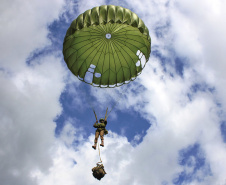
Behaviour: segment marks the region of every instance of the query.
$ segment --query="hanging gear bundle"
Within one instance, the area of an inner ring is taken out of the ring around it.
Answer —
[[[93,168],[92,169],[93,175],[96,179],[101,180],[105,175],[106,174],[107,174],[104,169],[104,165],[102,164],[98,164],[100,163],[102,162],[100,162],[96,164],[98,165],[97,166]]]

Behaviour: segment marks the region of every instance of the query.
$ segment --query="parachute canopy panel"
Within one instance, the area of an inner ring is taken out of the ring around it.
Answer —
[[[148,29],[140,18],[134,13],[129,10],[119,6],[109,5],[102,5],[104,6],[96,7],[87,11],[77,17],[72,23],[68,30],[64,39],[63,50],[64,59],[72,73],[81,80],[94,86],[101,87],[116,87],[134,80],[141,72],[149,58],[151,50],[151,40]]]

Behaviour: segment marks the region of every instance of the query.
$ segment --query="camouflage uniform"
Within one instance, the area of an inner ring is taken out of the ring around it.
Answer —
[[[108,132],[105,128],[107,124],[107,121],[102,118],[99,120],[100,122],[101,123],[96,123],[99,121],[96,121],[93,126],[95,128],[97,128],[95,134],[94,145],[92,146],[95,150],[96,148],[96,146],[99,135],[101,139],[101,143],[100,146],[104,147],[104,135],[107,134],[108,134]]]

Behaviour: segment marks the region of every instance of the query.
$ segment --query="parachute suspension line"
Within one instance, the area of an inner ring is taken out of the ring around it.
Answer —
[[[128,87],[128,83],[127,85],[127,88],[124,89],[126,90],[122,91],[124,92],[119,94],[121,94],[117,101],[114,103],[111,109],[107,115],[105,115],[106,120],[107,119],[109,115],[116,106],[120,101],[121,97],[124,95]],[[107,109],[108,111],[108,108]],[[106,112],[107,114],[107,111]]]
[[[105,121],[107,118],[108,107],[107,107],[105,115]]]
[[[94,108],[92,108],[96,119],[97,122],[98,120],[97,116],[94,109]]]
[[[86,99],[89,105],[93,111],[95,115],[96,119],[97,120],[98,120],[93,106],[89,99],[88,100],[88,96]]]
[[[127,89],[128,89],[128,85],[129,85],[128,83],[126,89],[125,87],[122,93],[121,92],[119,97],[115,102],[111,108],[111,109],[108,113],[108,107],[107,107],[105,115],[105,117],[106,121],[108,117],[112,111],[120,101],[120,100],[124,94],[125,94]],[[97,114],[96,116],[95,110],[93,106],[88,97],[87,95],[86,98],[85,98],[88,103],[90,107],[93,111],[96,119],[96,121],[98,121]]]
[[[90,99],[89,99],[87,94],[85,90],[85,99],[87,103],[88,103],[90,107],[93,111],[96,119],[97,122],[98,120],[98,119],[94,108],[92,104]]]

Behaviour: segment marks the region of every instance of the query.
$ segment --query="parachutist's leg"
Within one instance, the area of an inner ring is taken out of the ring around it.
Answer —
[[[100,146],[104,147],[104,130],[101,130],[100,133],[101,142]]]
[[[97,143],[99,135],[100,135],[100,132],[98,131],[97,130],[95,134],[95,138],[94,142]]]
[[[93,144],[92,148],[96,149],[97,141],[100,133],[99,133],[97,130],[95,134],[94,145]]]

